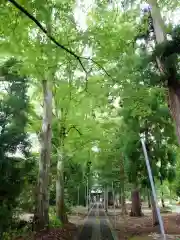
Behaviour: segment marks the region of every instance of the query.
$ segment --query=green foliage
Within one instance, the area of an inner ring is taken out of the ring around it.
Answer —
[[[177,78],[179,78],[179,70],[178,57],[180,53],[180,47],[179,43],[180,39],[180,27],[179,25],[172,29],[171,36],[172,36],[172,40],[167,40],[159,44],[157,44],[153,53],[153,57],[156,62],[156,57],[157,57],[162,61],[163,65],[164,77],[166,77],[166,83],[168,80],[168,84],[174,86],[175,83]]]
[[[51,83],[53,96],[52,145],[52,155],[50,179],[50,204],[55,206],[55,187],[59,154],[63,153],[64,169],[65,206],[67,212],[71,212],[71,205],[85,204],[86,186],[88,178],[90,188],[95,183],[111,186],[112,181],[115,182],[116,190],[123,189],[128,186],[128,192],[134,182],[145,188],[149,187],[149,183],[141,145],[139,137],[140,132],[146,134],[146,144],[156,185],[161,177],[163,181],[167,181],[173,185],[173,190],[180,194],[179,173],[177,166],[178,159],[173,125],[166,102],[166,92],[164,88],[167,82],[167,76],[161,76],[154,61],[156,56],[164,60],[168,73],[175,64],[178,70],[179,38],[179,28],[174,29],[172,33],[172,40],[157,45],[152,55],[149,51],[148,38],[148,16],[143,17],[139,23],[139,6],[136,2],[133,9],[128,2],[129,10],[123,5],[124,11],[107,7],[107,1],[98,1],[89,8],[86,19],[88,30],[81,29],[74,19],[74,1],[44,1],[35,0],[33,1],[19,1],[30,13],[34,15],[63,46],[67,47],[80,56],[84,56],[86,50],[92,51],[92,61],[82,57],[82,61],[88,72],[83,71],[74,57],[63,50],[56,47],[29,18],[21,13],[11,4],[5,1],[1,2],[0,15],[0,52],[4,62],[5,57],[14,56],[21,61],[12,60],[5,63],[1,70],[1,76],[5,76],[6,85],[2,81],[2,87],[7,89],[0,91],[0,124],[1,128],[0,141],[1,154],[0,159],[3,185],[0,190],[2,192],[1,196],[8,196],[0,202],[2,208],[0,220],[6,217],[6,226],[10,225],[13,211],[19,200],[21,209],[25,211],[32,211],[34,207],[34,187],[36,181],[39,155],[35,156],[29,155],[27,136],[27,131],[37,136],[41,130],[41,122],[43,118],[42,105],[42,91],[41,80],[46,79]],[[55,209],[52,214],[50,208],[50,225],[54,227],[61,226],[61,222],[55,217]],[[18,147],[23,152],[25,159],[10,157],[6,153],[15,153]],[[177,2],[169,0],[158,2],[171,8],[179,6]],[[146,42],[141,44],[134,44],[138,37]],[[27,90],[29,86],[30,107],[28,103]],[[97,147],[99,151],[93,152],[92,147]],[[166,27],[171,31],[172,24]],[[25,75],[29,78],[20,77]],[[27,116],[29,120],[27,125]]]
[[[55,215],[54,215],[50,217],[50,221],[49,226],[52,227],[56,227],[54,228],[58,227],[58,228],[62,226],[62,224],[58,217]]]
[[[172,189],[176,194],[179,198],[180,195],[180,173],[179,168],[180,170],[179,166],[180,168],[180,163],[179,159],[180,161],[179,155],[180,157],[179,153],[179,149],[178,148],[176,152],[177,156],[176,158],[177,160],[175,171],[175,173],[176,177],[172,183]]]
[[[26,176],[24,176],[23,188],[20,195],[18,199],[19,202],[18,207],[21,210],[19,211],[33,213],[34,211],[34,207],[35,201],[34,197],[35,193],[35,189],[37,178],[37,169],[38,157],[40,157],[35,155],[37,154],[31,154],[31,155],[26,162],[25,168],[26,170]]]
[[[63,226],[62,225],[62,224],[58,217],[56,215],[55,208],[54,207],[50,207],[49,213],[50,223],[50,227],[55,227],[55,228]]]
[[[1,68],[1,76],[5,77],[4,86],[5,86],[4,95],[3,99],[0,99],[0,130],[1,128],[0,137],[0,172],[1,170],[0,178],[3,183],[0,187],[0,207],[1,209],[0,214],[0,218],[1,234],[8,228],[9,224],[12,220],[13,210],[18,204],[18,197],[22,189],[24,180],[28,170],[29,146],[27,133],[25,132],[25,128],[27,121],[28,102],[27,91],[27,79],[19,76],[14,68],[16,61],[13,59],[6,62]],[[16,157],[15,154],[18,149],[21,153],[23,157]]]

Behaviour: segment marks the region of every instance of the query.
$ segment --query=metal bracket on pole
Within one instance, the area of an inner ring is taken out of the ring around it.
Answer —
[[[151,186],[153,198],[154,198],[155,205],[158,218],[160,226],[160,229],[163,239],[166,240],[166,235],[165,233],[163,221],[160,213],[160,210],[157,203],[157,198],[156,194],[155,187],[152,175],[152,173],[150,165],[148,156],[147,151],[145,144],[144,139],[140,136],[141,141],[144,154],[148,173]]]

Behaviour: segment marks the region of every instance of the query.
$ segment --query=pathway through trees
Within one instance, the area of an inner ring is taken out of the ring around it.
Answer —
[[[99,203],[95,203],[89,211],[88,215],[84,223],[83,227],[80,228],[78,232],[77,240],[91,239],[96,240],[112,240],[116,239],[115,233],[113,231],[110,225],[110,223],[101,204]]]

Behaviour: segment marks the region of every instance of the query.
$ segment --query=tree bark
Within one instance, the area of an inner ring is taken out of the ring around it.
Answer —
[[[119,200],[119,202],[121,206],[122,196],[122,188],[120,188],[119,195],[120,193]]]
[[[170,195],[170,204],[172,204],[172,187],[170,183],[169,187]]]
[[[41,151],[39,163],[39,169],[38,182],[36,198],[36,202],[37,206],[35,208],[35,225],[38,230],[48,227],[49,223],[49,213],[48,215],[49,207],[49,194],[48,190],[49,182],[50,162],[51,152],[51,142],[52,132],[51,128],[52,120],[52,94],[51,85],[47,80],[43,80],[45,81],[42,81],[43,93],[43,113],[42,130],[40,136]]]
[[[162,207],[165,208],[165,205],[163,195],[161,198]]]
[[[175,122],[176,128],[176,136],[177,134],[179,145],[180,143],[180,84],[178,83],[176,84],[174,85],[176,86],[169,86],[168,93],[169,91],[169,106],[171,114]]]
[[[168,81],[168,94],[169,96],[168,103],[171,114],[175,122],[176,128],[176,132],[178,139],[179,145],[180,143],[180,85],[178,81],[178,79],[167,79]],[[158,8],[157,0],[148,0],[148,2],[151,6],[152,10],[151,9],[151,14],[153,21],[153,25],[155,33],[156,42],[159,43],[161,43],[166,40],[166,36],[164,24],[160,11],[159,6]],[[157,60],[158,67],[160,71],[160,72],[164,74],[164,67],[162,62],[158,59]]]
[[[159,224],[157,213],[156,208],[155,202],[153,196],[151,196],[152,208],[152,225],[154,226],[158,226]]]
[[[114,192],[110,191],[108,193],[108,206],[113,206],[114,202],[113,204],[113,193]]]
[[[139,217],[143,215],[142,213],[141,206],[141,202],[139,190],[136,185],[134,189],[132,192],[132,204],[131,209],[130,216],[137,217]]]
[[[161,199],[162,207],[164,208],[165,207],[164,198],[164,193],[162,187],[163,187],[163,183],[162,179],[160,180],[161,184]]]
[[[151,208],[151,198],[150,191],[151,190],[147,189],[147,193],[148,203],[148,208]]]
[[[124,158],[122,155],[122,158],[120,160],[120,180],[122,185],[120,186],[122,186],[121,189],[121,203],[122,215],[126,215],[127,214],[126,203],[125,188],[125,179],[126,175],[125,177],[124,164]]]
[[[58,154],[57,170],[56,187],[56,214],[57,216],[63,224],[68,222],[68,220],[67,215],[65,210],[64,195],[64,161],[63,157],[65,157],[59,151]]]
[[[127,214],[126,201],[125,191],[124,187],[124,183],[121,185],[123,185],[121,189],[121,207],[122,215],[126,215]]]
[[[104,207],[106,212],[108,212],[108,187],[105,187],[104,198]]]
[[[161,203],[163,208],[165,208],[164,195],[164,193],[162,189],[161,192]]]

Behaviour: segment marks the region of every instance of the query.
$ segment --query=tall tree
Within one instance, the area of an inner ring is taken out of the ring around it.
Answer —
[[[167,86],[169,94],[169,104],[170,111],[174,119],[176,126],[176,130],[179,143],[180,143],[180,111],[179,113],[180,105],[180,87],[177,73],[176,64],[173,59],[172,63],[171,61],[171,67],[170,65],[167,69],[167,64],[165,63],[165,59],[162,57],[157,57],[157,62],[159,70],[167,79]],[[165,25],[161,15],[160,9],[158,5],[157,0],[148,0],[149,5],[150,3],[151,11],[151,15],[153,22],[152,22],[154,30],[155,37],[157,44],[161,44],[166,42],[167,40],[167,34],[165,29]],[[171,53],[167,56],[169,57],[173,55],[171,54],[175,54],[178,53],[180,49],[171,49]],[[164,55],[169,53],[166,52],[165,54],[165,51]],[[168,49],[163,49],[166,50],[168,51]]]
[[[28,136],[25,129],[28,119],[27,120],[28,110],[28,100],[27,93],[28,83],[28,79],[19,75],[18,72],[21,64],[14,59],[10,59],[1,66],[0,71],[1,84],[0,105],[0,179],[1,183],[0,190],[0,206],[1,210],[0,219],[0,237],[2,240],[2,234],[9,226],[12,222],[13,212],[18,203],[18,197],[22,190],[24,179],[28,171],[26,167],[28,163],[29,151],[30,146],[28,140]],[[17,152],[19,152],[21,156],[16,156]]]

